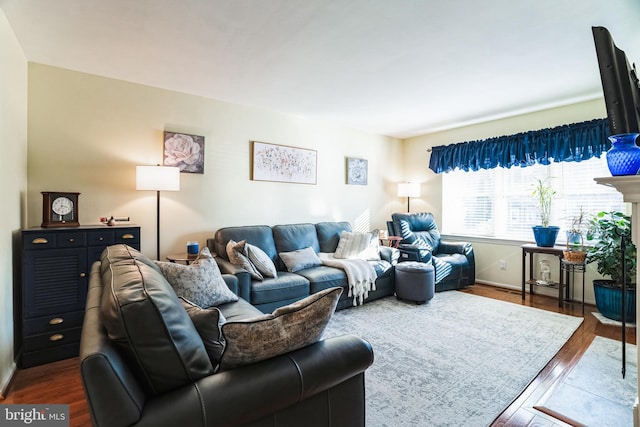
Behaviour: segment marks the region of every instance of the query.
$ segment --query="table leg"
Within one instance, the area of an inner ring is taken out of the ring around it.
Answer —
[[[526,287],[525,280],[525,271],[526,261],[525,263],[526,256],[526,252],[523,248],[522,251],[522,287],[521,294],[523,302],[525,299],[525,285]]]

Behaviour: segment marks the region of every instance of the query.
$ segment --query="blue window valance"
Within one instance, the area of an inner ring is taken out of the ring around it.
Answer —
[[[466,171],[473,171],[498,167],[529,166],[536,164],[547,164],[564,161],[580,161],[599,156],[610,148],[611,144],[608,138],[610,132],[607,119],[595,119],[588,121],[565,125],[556,127],[475,141],[432,147],[429,168],[436,173],[450,172],[457,168]]]

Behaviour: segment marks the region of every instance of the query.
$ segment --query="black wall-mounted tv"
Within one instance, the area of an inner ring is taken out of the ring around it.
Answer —
[[[617,47],[609,31],[604,27],[592,27],[592,28],[607,112],[609,126],[612,134],[636,133],[640,132],[640,85],[634,63],[632,67],[628,62],[625,52]]]

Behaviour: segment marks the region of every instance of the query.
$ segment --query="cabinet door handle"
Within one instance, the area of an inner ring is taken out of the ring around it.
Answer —
[[[86,277],[86,273],[82,272],[81,274],[80,272],[80,277],[82,278]]]
[[[69,238],[69,242],[73,243],[75,241],[74,238]]]
[[[134,235],[129,233],[122,235],[122,239],[133,239],[134,237]]]
[[[34,244],[47,244],[48,242],[49,241],[45,238],[36,238],[32,240],[33,245]]]
[[[50,342],[51,341],[54,342],[59,341],[65,338],[63,334],[55,334],[49,337]]]
[[[55,325],[62,324],[64,320],[65,319],[61,318],[57,317],[58,318],[52,318],[48,323],[51,325]]]
[[[105,239],[103,237],[99,237],[99,241],[103,241]]]

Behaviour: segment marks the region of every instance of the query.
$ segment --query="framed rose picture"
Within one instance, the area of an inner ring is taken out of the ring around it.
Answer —
[[[258,181],[271,181],[310,184],[316,184],[317,168],[317,151],[313,150],[261,142],[256,141],[252,141],[252,160],[251,179]]]
[[[204,136],[193,135],[164,131],[164,166],[170,166],[179,167],[180,172],[200,174],[204,174]]]
[[[347,185],[368,185],[368,160],[364,159],[354,158],[347,158]]]

